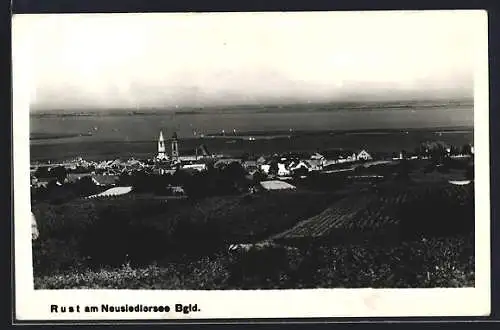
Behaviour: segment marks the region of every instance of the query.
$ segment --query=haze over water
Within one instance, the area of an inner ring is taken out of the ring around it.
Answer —
[[[105,116],[101,115],[53,117],[31,117],[31,133],[64,134],[75,135],[91,133],[93,135],[81,137],[86,141],[141,141],[156,140],[160,129],[170,136],[175,130],[180,138],[187,138],[220,133],[224,130],[226,135],[242,134],[248,131],[270,132],[279,131],[296,131],[382,129],[426,128],[437,127],[453,127],[462,126],[473,127],[473,111],[472,106],[453,106],[444,108],[422,109],[379,109],[370,111],[366,110],[350,110],[314,111],[257,113],[252,111],[245,111],[226,113],[211,113],[136,115]],[[31,143],[45,143],[50,142],[45,140],[35,141]],[[69,139],[56,139],[62,142]]]

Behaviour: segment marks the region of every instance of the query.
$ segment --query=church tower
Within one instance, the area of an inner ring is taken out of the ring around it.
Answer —
[[[159,160],[163,160],[167,159],[167,157],[165,153],[165,144],[163,134],[161,130],[160,133],[158,143],[158,152],[157,159]]]
[[[172,137],[171,145],[172,153],[172,160],[177,160],[179,156],[178,146],[177,135],[175,131]]]

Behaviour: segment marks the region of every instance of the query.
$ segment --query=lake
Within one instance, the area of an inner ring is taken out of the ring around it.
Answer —
[[[31,135],[44,137],[31,140],[31,156],[32,160],[69,158],[79,156],[86,158],[121,157],[144,157],[155,153],[158,134],[161,129],[167,139],[175,130],[181,140],[181,151],[193,148],[201,143],[206,144],[211,152],[224,152],[237,153],[244,152],[257,153],[292,150],[332,148],[365,148],[378,151],[411,150],[422,140],[442,140],[449,143],[460,145],[473,142],[473,110],[471,106],[456,106],[433,108],[399,108],[367,110],[297,111],[269,112],[239,111],[224,113],[217,112],[176,114],[167,113],[122,115],[112,115],[100,114],[80,116],[30,116]],[[248,131],[265,133],[279,131],[290,132],[291,138],[286,136],[251,141],[227,138],[233,134],[234,129],[239,136]],[[300,131],[341,131],[352,130],[340,135],[323,134],[312,136],[294,133]],[[224,129],[227,139],[216,139],[200,138],[201,135],[219,134]],[[366,129],[393,129],[410,132],[362,132]],[[457,128],[450,131],[444,128]]]

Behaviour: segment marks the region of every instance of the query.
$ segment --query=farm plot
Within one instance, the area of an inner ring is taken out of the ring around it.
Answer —
[[[418,186],[405,189],[387,190],[383,192],[358,194],[343,199],[316,215],[298,223],[290,229],[274,236],[270,239],[279,240],[326,237],[335,233],[345,234],[355,232],[374,233],[381,232],[386,229],[402,226],[406,228],[415,228],[446,217],[445,214],[456,214],[460,208],[470,207],[474,193],[470,187],[433,185],[435,186]],[[450,220],[443,219],[442,224]],[[418,218],[412,216],[418,214]]]
[[[474,185],[472,184],[462,186],[452,185],[447,189],[441,191],[443,198],[448,201],[454,202],[458,202],[458,204],[463,205],[467,203],[473,202],[474,198]]]
[[[318,237],[326,235],[330,231],[335,228],[339,228],[353,222],[353,221],[360,212],[365,209],[370,200],[368,194],[359,198],[346,198],[336,203],[322,212],[297,224],[296,226],[286,231],[272,237],[272,239],[282,239],[308,237]]]

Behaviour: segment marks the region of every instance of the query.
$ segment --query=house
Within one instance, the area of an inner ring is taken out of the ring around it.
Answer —
[[[97,164],[95,166],[96,169],[103,169],[107,168],[108,164],[108,162],[106,161],[102,161]]]
[[[361,150],[356,156],[356,158],[359,162],[360,161],[372,160],[372,156],[365,150]]]
[[[93,175],[90,173],[68,173],[67,176],[67,181],[70,183],[74,183],[85,177],[90,177]]]
[[[124,169],[128,171],[139,170],[140,170],[145,167],[144,166],[143,164],[138,162],[133,162],[135,163],[127,163],[127,165],[125,165]]]
[[[97,169],[97,167],[95,173],[97,175],[101,175],[114,176],[119,175],[121,172],[116,169],[107,168],[105,169],[101,168]]]
[[[406,158],[402,151],[400,151],[399,154],[395,153],[393,153],[392,158],[392,160],[401,160]]]
[[[32,177],[31,180],[31,184],[30,186],[34,188],[47,188],[48,184],[49,184],[49,180],[47,179],[39,179],[35,177]]]
[[[124,164],[120,159],[116,159],[112,161],[103,162],[98,165],[99,168],[103,168],[107,169],[111,168],[116,169],[120,168]]]
[[[312,160],[324,160],[325,158],[325,156],[321,154],[316,152],[315,154],[314,152],[313,156],[312,154],[310,158]]]
[[[350,156],[347,157],[345,161],[348,162],[352,162],[357,160],[357,156],[356,153],[353,152]]]
[[[114,175],[92,175],[92,180],[94,183],[95,184],[99,186],[113,186],[117,183],[118,179],[118,177]]]
[[[114,187],[107,190],[98,194],[88,196],[88,198],[109,197],[124,195],[129,193],[133,190],[131,186],[126,186],[128,187]]]
[[[450,183],[454,185],[467,185],[471,183],[471,180],[449,180],[449,184]]]
[[[318,153],[314,155],[314,159],[323,161],[322,162],[321,166],[325,167],[333,164],[350,162],[371,160],[374,158],[364,149],[357,153],[356,152],[340,149],[333,149],[324,151],[320,154]]]
[[[289,168],[291,171],[295,171],[301,168],[305,168],[309,171],[310,171],[312,166],[311,165],[308,161],[304,161],[302,160],[298,162],[297,163],[293,162],[290,164]]]
[[[176,169],[164,168],[158,168],[153,171],[153,173],[161,175],[173,175],[176,171]]]
[[[191,170],[195,170],[201,172],[207,170],[207,168],[206,164],[202,163],[197,163],[193,164],[187,164],[182,166],[181,168],[184,169]]]
[[[321,159],[309,159],[311,160],[306,160],[305,163],[306,164],[309,166],[309,170],[312,171],[318,171],[322,169],[323,167],[323,160]]]
[[[193,155],[182,155],[184,156],[179,156],[178,159],[179,160],[183,162],[190,162],[200,160],[198,159],[202,158],[201,156]]]
[[[262,164],[260,167],[260,168],[264,173],[269,174],[269,171],[271,166],[268,164]]]
[[[183,187],[181,186],[170,186],[170,184],[167,188],[172,195],[177,196],[181,196],[185,195],[185,191]]]
[[[280,176],[286,176],[290,175],[291,172],[286,167],[284,163],[278,163],[278,173],[276,173]]]
[[[251,160],[247,160],[242,163],[243,167],[248,170],[253,170],[258,168],[257,163],[256,161]]]
[[[240,164],[242,163],[241,159],[229,158],[224,158],[216,161],[214,165],[215,168],[223,168],[235,162]]]
[[[246,170],[248,174],[252,175],[258,171],[259,171],[259,168],[256,162],[257,161],[245,161],[243,164],[244,169]]]
[[[328,150],[325,150],[320,154],[324,156],[323,161],[323,166],[327,166],[332,164],[341,163],[349,161],[354,161],[356,158],[356,154],[350,151],[345,150],[341,149],[332,149]]]
[[[258,164],[256,165],[261,165],[266,164],[266,158],[262,156],[258,158],[256,162]]]

